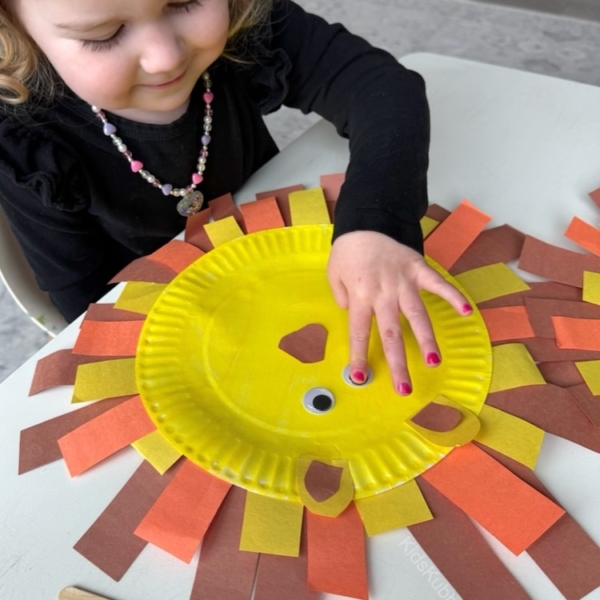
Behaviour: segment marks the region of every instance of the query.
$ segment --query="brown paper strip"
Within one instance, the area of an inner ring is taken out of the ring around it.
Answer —
[[[161,283],[170,283],[177,273],[167,266],[144,257],[135,260],[119,272],[108,282],[111,284],[128,281],[135,281]]]
[[[106,360],[106,356],[86,356],[73,354],[72,349],[66,349],[64,350],[59,350],[39,360],[37,364],[29,393],[29,395],[34,395],[42,391],[61,385],[74,385],[78,366],[84,364]]]
[[[123,397],[100,401],[87,406],[33,426],[21,431],[20,438],[19,467],[19,475],[42,466],[63,458],[57,440],[82,425],[130,398],[128,395]]]
[[[600,272],[600,258],[564,249],[548,244],[530,236],[526,237],[518,267],[525,271],[551,280],[581,288],[583,287],[583,271]]]
[[[441,571],[463,600],[529,600],[529,597],[503,564],[499,560],[466,515],[425,480],[417,479],[419,486],[434,516],[433,520],[410,526],[409,529],[424,552],[408,537],[401,543],[405,552],[419,570],[421,563],[425,569],[433,567]]]
[[[600,452],[600,432],[582,412],[568,390],[550,384],[525,386],[504,391],[489,394],[486,403],[489,405],[519,417],[548,432],[588,448],[596,452]]]
[[[217,221],[228,217],[233,216],[240,228],[244,233],[248,233],[246,227],[242,213],[235,203],[231,194],[227,193],[208,202],[212,212],[212,217],[214,221]]]
[[[524,305],[527,298],[542,298],[558,300],[563,300],[582,301],[582,289],[576,287],[555,282],[527,282],[531,289],[524,291],[483,302],[478,304],[479,308],[494,308],[504,306],[513,306]]]
[[[533,359],[537,362],[566,361],[582,361],[587,360],[600,359],[600,351],[575,349],[558,348],[556,340],[545,338],[529,338],[521,341],[527,348]]]
[[[178,469],[174,468],[161,477],[149,463],[143,462],[131,478],[95,522],[75,545],[74,549],[117,582],[122,578],[146,545],[146,542],[133,533],[139,523]]]
[[[437,432],[448,432],[456,428],[462,419],[461,412],[450,406],[446,406],[431,402],[409,420],[421,427]]]
[[[209,207],[188,218],[186,222],[184,238],[186,242],[195,246],[205,252],[211,251],[214,247],[208,236],[204,227],[210,220],[212,212],[211,208]]]
[[[583,377],[573,361],[555,361],[553,362],[542,362],[537,365],[546,382],[561,387],[570,387],[584,383]]]
[[[440,223],[444,221],[451,213],[450,211],[444,208],[439,205],[434,203],[435,204],[430,204],[427,210],[426,215],[431,218]]]
[[[524,243],[525,235],[519,231],[508,225],[502,225],[482,232],[465,252],[449,270],[450,274],[458,274],[475,268],[500,262],[508,263],[519,258]]]
[[[343,468],[330,465],[314,460],[309,466],[304,478],[305,487],[307,491],[315,501],[320,502],[326,501],[337,493],[340,487]]]
[[[555,332],[552,320],[552,316],[561,316],[577,318],[600,318],[600,306],[578,301],[559,300],[532,298],[526,298],[525,303],[531,324],[537,337],[548,338],[555,338]]]
[[[97,321],[101,322],[106,321],[114,322],[121,321],[145,320],[146,316],[142,314],[115,308],[114,304],[104,303],[95,303],[90,304],[84,317],[84,321]]]
[[[307,583],[307,573],[306,524],[304,524],[299,558],[294,558],[264,554],[260,556],[254,600],[316,600],[320,597],[319,593],[309,589]]]
[[[593,395],[586,383],[585,383],[568,388],[569,392],[581,410],[594,426],[600,427],[600,396]],[[600,428],[597,434],[600,436]]]
[[[239,548],[246,494],[244,489],[232,487],[211,524],[202,542],[200,557],[190,600],[250,600],[259,554],[251,552],[241,552]]]

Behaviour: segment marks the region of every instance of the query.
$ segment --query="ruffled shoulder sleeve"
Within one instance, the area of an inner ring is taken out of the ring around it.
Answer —
[[[5,195],[12,190],[16,193],[26,190],[29,197],[35,196],[44,207],[65,211],[74,212],[88,209],[89,201],[84,167],[78,159],[75,152],[60,136],[54,127],[45,123],[41,125],[25,116],[17,115],[0,115],[0,184]]]

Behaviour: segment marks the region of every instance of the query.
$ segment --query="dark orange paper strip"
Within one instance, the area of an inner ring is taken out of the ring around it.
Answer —
[[[544,338],[555,338],[555,332],[552,317],[557,316],[579,318],[600,319],[600,306],[580,301],[557,300],[534,298],[525,298],[525,305],[536,336]]]
[[[335,518],[320,516],[306,510],[308,542],[308,584],[311,589],[322,592],[342,595],[363,600],[368,600],[368,589],[364,530],[360,516],[353,502],[342,514]]]
[[[525,386],[504,391],[489,394],[486,401],[487,404],[521,418],[530,423],[539,427],[543,430],[588,448],[596,452],[600,452],[600,438],[599,431],[582,412],[568,390],[550,384]]]
[[[289,201],[289,195],[291,192],[304,190],[306,188],[302,185],[295,185],[287,187],[271,190],[256,194],[256,199],[258,200],[270,197],[275,197],[277,201],[282,217],[286,226],[291,226],[291,215]]]
[[[309,589],[307,581],[308,560],[307,555],[307,529],[306,522],[304,522],[299,557],[290,557],[264,554],[260,556],[254,600],[317,600],[321,595],[317,592]]]
[[[147,462],[143,462],[127,483],[90,528],[75,545],[74,549],[101,570],[116,581],[121,579],[147,544],[146,542],[133,534],[136,527],[161,492],[177,471],[177,466],[162,476]]]
[[[557,317],[552,317],[557,345],[560,348],[600,351],[600,319],[585,319],[555,316]]]
[[[22,430],[20,435],[19,474],[22,474],[62,458],[58,440],[78,427],[120,404],[131,397],[122,397],[96,402],[83,408],[76,410]]]
[[[476,268],[501,262],[507,263],[519,258],[525,238],[524,234],[508,225],[503,225],[488,230],[482,231],[472,244],[450,269],[450,274],[458,274]]]
[[[424,243],[425,253],[435,260],[444,268],[450,269],[473,242],[492,218],[479,210],[467,201],[463,201],[446,220],[441,223],[427,238]]]
[[[85,320],[82,324],[81,329],[73,350],[73,354],[80,354],[90,356],[115,357],[136,356],[138,342],[144,322],[139,320],[135,321],[103,322]]]
[[[154,431],[156,427],[148,416],[139,396],[135,396],[79,427],[58,440],[58,442],[71,476],[76,476],[142,437]]]
[[[207,234],[204,226],[210,221],[212,211],[210,207],[209,207],[193,215],[187,219],[184,234],[185,242],[192,244],[204,252],[207,252],[213,249],[214,247]]]
[[[146,316],[142,314],[120,309],[115,309],[114,304],[104,303],[91,303],[86,312],[84,319],[92,321],[126,321],[145,320]]]
[[[534,332],[525,307],[523,306],[511,306],[509,307],[489,308],[481,310],[481,314],[485,322],[492,342],[498,342],[512,340],[516,340],[534,337]]]
[[[37,364],[29,393],[29,395],[34,395],[44,390],[63,385],[73,385],[75,381],[78,365],[105,360],[105,357],[99,356],[85,356],[73,354],[72,349],[66,349],[64,350],[59,350],[39,360]]]
[[[566,514],[535,542],[531,546],[527,552],[565,597],[568,600],[579,600],[600,585],[600,549],[570,515]],[[531,469],[490,448],[481,447],[496,460],[502,463],[516,475],[542,494],[554,501],[552,494],[547,490]]]
[[[237,600],[250,600],[259,554],[252,552],[241,552],[239,546],[246,495],[246,490],[232,486],[210,526],[202,542],[200,557],[190,600],[214,600],[218,599]]]
[[[597,189],[589,193],[590,198],[591,198],[598,207],[600,207],[600,188]]]
[[[209,526],[230,488],[231,484],[213,476],[190,461],[186,460],[177,475],[161,495],[135,531],[138,536],[185,562],[190,562]]]
[[[142,257],[132,262],[113,277],[109,282],[110,284],[129,281],[134,281],[160,283],[169,283],[176,275],[175,271],[163,264],[150,260],[146,257]]]
[[[417,482],[434,517],[432,520],[410,526],[409,530],[419,544],[414,542],[408,536],[400,543],[404,551],[417,566],[423,564],[425,569],[430,568],[439,569],[463,600],[530,600],[528,596],[505,566],[497,557],[464,512],[457,507],[427,482],[420,477]]]
[[[584,379],[573,361],[556,361],[552,362],[543,362],[536,365],[547,383],[553,384],[562,387],[570,387],[584,383]]]
[[[245,221],[248,233],[270,229],[284,227],[285,224],[275,197],[270,197],[243,204],[239,207],[242,213]]]
[[[148,256],[148,259],[163,264],[171,269],[176,273],[179,273],[202,256],[205,253],[197,247],[189,243],[178,240],[172,240],[158,250]]]
[[[455,450],[421,476],[493,535],[515,554],[519,554],[525,550],[546,531],[564,514],[564,510],[527,485],[473,444],[468,444]]]
[[[581,288],[583,287],[583,271],[600,272],[600,258],[593,256],[572,251],[548,244],[530,236],[526,237],[518,267],[525,271],[554,281]]]
[[[222,220],[230,216],[233,216],[240,228],[245,233],[247,233],[246,225],[242,213],[235,203],[231,194],[228,193],[209,201],[209,205],[212,211],[212,217],[214,221]]]
[[[593,254],[600,257],[600,230],[585,222],[577,217],[574,217],[565,232],[565,236]]]

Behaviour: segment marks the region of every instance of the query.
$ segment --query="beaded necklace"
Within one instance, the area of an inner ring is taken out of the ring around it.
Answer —
[[[211,89],[212,84],[209,73],[205,72],[202,77],[205,90],[203,96],[205,104],[205,111],[203,123],[203,134],[200,139],[202,145],[199,155],[196,172],[191,175],[191,182],[186,188],[176,188],[170,183],[163,183],[154,175],[144,168],[144,164],[134,158],[121,138],[117,136],[117,129],[113,124],[109,123],[102,109],[92,104],[91,109],[103,125],[103,131],[106,136],[110,137],[120,154],[129,162],[132,173],[137,173],[152,186],[160,189],[165,196],[173,196],[182,198],[177,204],[177,210],[180,215],[188,217],[196,213],[201,209],[204,199],[203,194],[195,188],[203,181],[208,155],[208,147],[211,141],[212,119],[213,112],[212,107],[214,95]]]

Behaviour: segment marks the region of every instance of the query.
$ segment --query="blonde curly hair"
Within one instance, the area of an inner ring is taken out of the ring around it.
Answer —
[[[0,0],[0,101],[10,105],[22,105],[33,96],[50,100],[55,93],[58,81],[53,69],[43,54],[18,21],[7,9],[5,0]],[[227,46],[223,56],[236,61],[236,48],[245,35],[266,19],[274,0],[228,0],[230,15],[230,22]]]

